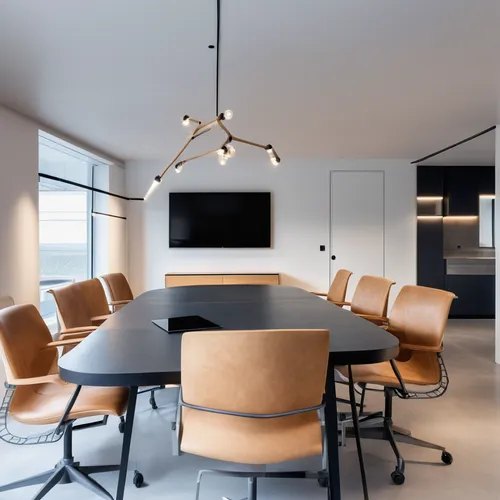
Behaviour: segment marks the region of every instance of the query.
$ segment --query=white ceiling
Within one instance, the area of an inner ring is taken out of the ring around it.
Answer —
[[[222,0],[220,110],[230,107],[236,113],[231,127],[238,135],[266,143],[273,142],[283,159],[290,155],[347,157],[418,158],[500,122],[500,0]],[[214,113],[215,52],[206,47],[215,41],[215,0],[49,0],[0,0],[0,102],[121,159],[168,159],[186,134],[179,121],[185,113],[208,120]],[[480,153],[491,157],[491,150]]]

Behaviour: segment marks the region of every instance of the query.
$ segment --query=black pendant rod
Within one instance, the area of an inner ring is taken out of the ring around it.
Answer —
[[[92,213],[92,215],[103,216],[111,218],[114,218],[123,220],[127,220],[128,219],[124,216],[121,216],[107,213],[93,210]]]
[[[94,272],[95,270],[94,233],[94,221],[91,216],[90,225],[90,277],[92,278],[96,277]],[[94,174],[95,166],[96,165],[92,164],[91,171],[91,187],[94,188]],[[95,212],[94,211],[94,191],[91,191],[91,213]]]
[[[220,1],[222,0],[217,0],[217,21],[216,44],[216,90],[215,103],[216,111],[215,115],[218,116],[219,114],[219,58],[220,36],[220,6],[221,8]]]
[[[412,164],[416,164],[424,161],[434,157],[440,154],[470,141],[488,133],[496,129],[495,125],[484,130],[465,139],[431,154],[410,163]]]
[[[66,184],[71,185],[106,195],[114,197],[128,201],[144,201],[144,198],[132,198],[110,192],[97,188],[89,186],[79,183],[58,177],[42,173],[38,173],[39,177],[56,181]]]

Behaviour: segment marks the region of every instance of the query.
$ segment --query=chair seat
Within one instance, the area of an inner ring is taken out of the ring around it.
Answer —
[[[181,450],[184,452],[209,458],[245,464],[266,464],[277,463],[322,454],[322,437],[317,412],[313,412],[284,417],[268,419],[255,419],[216,414],[183,407],[183,428]]]
[[[11,417],[15,420],[25,424],[42,425],[58,423],[76,387],[72,384],[53,384],[49,383],[30,386],[20,386],[16,388],[9,411]],[[81,391],[68,419],[75,419],[88,417],[108,415],[115,416],[122,416],[126,411],[128,395],[128,388],[120,388],[82,387]]]
[[[441,376],[439,364],[435,353],[427,352],[414,352],[409,361],[397,361],[395,362],[405,384],[424,386],[435,385],[439,383]],[[360,383],[375,384],[390,387],[399,388],[400,384],[391,366],[390,362],[375,363],[375,364],[352,366],[352,370],[354,382]],[[337,367],[337,370],[348,378],[348,367]]]

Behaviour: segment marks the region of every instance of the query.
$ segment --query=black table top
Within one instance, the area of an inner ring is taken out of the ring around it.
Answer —
[[[81,385],[100,386],[139,386],[174,383],[180,383],[181,353],[181,334],[169,334],[153,324],[152,320],[180,316],[198,315],[210,320],[228,330],[285,329],[328,329],[330,333],[330,361],[336,365],[375,363],[391,359],[397,355],[399,342],[394,336],[351,313],[299,288],[271,285],[216,285],[212,286],[189,286],[155,290],[144,293],[115,313],[97,330],[89,335],[83,342],[59,360],[60,375],[64,380]]]

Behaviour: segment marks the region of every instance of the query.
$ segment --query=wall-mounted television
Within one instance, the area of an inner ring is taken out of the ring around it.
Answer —
[[[267,192],[219,192],[199,193],[191,192],[189,193],[170,193],[169,202],[169,247],[174,248],[269,248],[271,244],[271,193]]]

